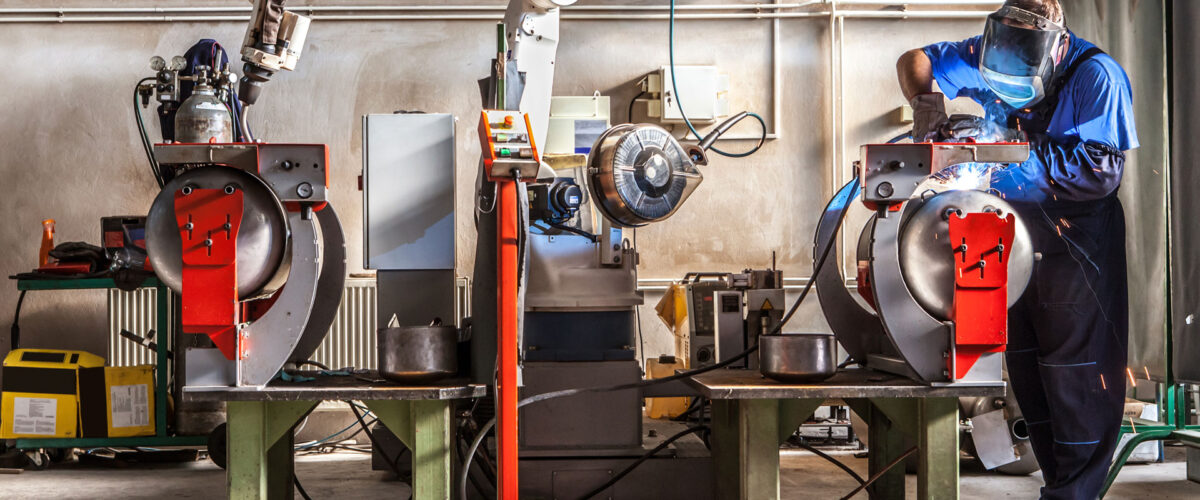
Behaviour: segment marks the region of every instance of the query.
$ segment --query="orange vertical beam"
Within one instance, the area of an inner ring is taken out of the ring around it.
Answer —
[[[498,332],[499,378],[497,388],[499,398],[498,427],[499,483],[499,499],[504,500],[518,500],[518,439],[517,410],[518,398],[517,375],[518,342],[517,335],[518,251],[517,182],[513,180],[498,180],[497,218],[498,252]]]

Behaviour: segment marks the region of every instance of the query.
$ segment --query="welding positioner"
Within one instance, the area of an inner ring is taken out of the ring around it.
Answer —
[[[183,333],[207,335],[216,348],[182,348],[186,386],[263,387],[288,363],[304,361],[316,350],[332,323],[339,306],[345,278],[344,238],[338,219],[327,199],[327,149],[326,145],[237,143],[233,144],[166,144],[154,146],[159,163],[174,172],[172,178],[155,199],[147,218],[147,251],[156,275],[181,297]]]
[[[929,384],[1001,384],[1002,355],[1007,341],[1007,311],[1025,290],[1032,272],[1033,253],[1027,228],[1008,203],[999,197],[978,189],[949,189],[931,179],[931,175],[980,163],[1018,163],[1029,157],[1027,143],[867,144],[857,165],[863,205],[875,211],[858,241],[858,290],[863,300],[856,300],[847,289],[838,265],[826,265],[817,271],[817,288],[824,313],[840,344],[853,359],[873,369],[904,375]],[[837,234],[838,216],[856,195],[856,182],[843,187],[826,208],[817,230],[816,248],[825,248]]]

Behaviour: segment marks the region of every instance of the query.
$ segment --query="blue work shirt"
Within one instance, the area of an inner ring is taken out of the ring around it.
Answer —
[[[1045,98],[1058,100],[1046,130],[1024,129],[1029,135],[1031,151],[1028,160],[1016,166],[994,174],[992,187],[1010,201],[1042,202],[1048,199],[1071,201],[1089,201],[1104,198],[1116,191],[1121,181],[1124,163],[1123,152],[1139,147],[1135,127],[1130,82],[1123,68],[1107,54],[1098,54],[1082,62],[1068,81],[1063,84],[1057,95]],[[1011,115],[1021,116],[1022,110],[1017,110],[1002,101],[989,89],[978,70],[981,36],[960,41],[932,44],[922,49],[931,61],[933,75],[943,93],[950,98],[969,97],[982,105],[988,119],[1007,126]],[[1071,33],[1068,51],[1059,69],[1075,63],[1082,53],[1095,45]]]

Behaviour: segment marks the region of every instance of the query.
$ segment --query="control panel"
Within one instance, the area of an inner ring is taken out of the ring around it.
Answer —
[[[498,110],[484,110],[481,114],[479,129],[482,150],[485,166],[491,179],[512,179],[514,173],[523,179],[536,179],[540,164],[540,158],[534,140],[528,115],[518,111]]]

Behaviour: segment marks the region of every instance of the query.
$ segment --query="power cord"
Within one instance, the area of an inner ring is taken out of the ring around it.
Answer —
[[[908,457],[917,451],[917,447],[913,447],[889,463],[881,470],[872,476],[865,482],[845,496],[840,499],[843,500],[849,500],[864,489],[868,487],[881,477],[887,472],[898,464],[902,462]]]
[[[583,496],[580,500],[589,500],[615,484],[635,469],[641,464],[674,442],[690,434],[701,431],[708,431],[710,427],[701,425],[686,429],[675,434],[665,440],[653,449],[643,455],[603,484],[599,486]]]
[[[672,88],[676,104],[685,123],[690,132],[699,140],[703,142],[705,138],[694,127],[684,111],[678,90],[677,81],[675,73],[674,45],[676,1],[670,0],[669,27],[669,66]],[[762,117],[755,113],[743,112],[747,116],[751,116],[758,120],[762,128],[762,134],[757,144],[751,149],[745,152],[731,153],[709,146],[708,149],[723,156],[734,158],[741,158],[749,156],[757,152],[763,147],[768,134],[766,124]],[[740,121],[745,116],[738,116],[736,121]],[[714,142],[716,137],[712,137]]]

